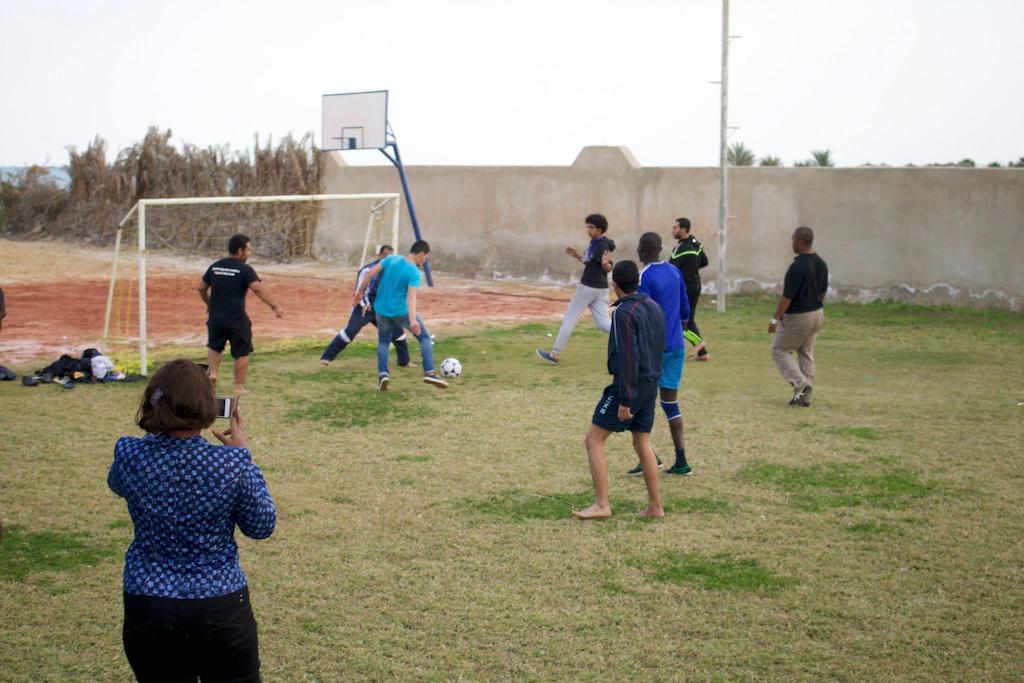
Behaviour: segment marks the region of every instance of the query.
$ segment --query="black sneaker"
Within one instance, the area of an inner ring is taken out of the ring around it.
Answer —
[[[642,476],[643,472],[643,467],[641,463],[638,463],[637,466],[627,472],[627,476]],[[657,467],[659,470],[663,468],[663,464],[659,457],[656,456]]]
[[[795,404],[804,407],[810,407],[811,405],[812,386],[807,384],[794,398]]]
[[[378,391],[387,391],[390,379],[387,374],[383,374],[379,376],[378,385]]]

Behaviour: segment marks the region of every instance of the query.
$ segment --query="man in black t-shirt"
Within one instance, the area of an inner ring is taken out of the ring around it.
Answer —
[[[828,286],[828,271],[826,263],[812,249],[814,234],[809,227],[797,227],[792,236],[792,248],[797,255],[785,274],[783,294],[768,328],[769,333],[775,334],[772,349],[774,362],[785,380],[793,387],[794,393],[789,405],[810,406],[815,369],[813,351],[816,336],[823,324],[823,305]],[[797,352],[798,361],[793,361],[792,352]]]
[[[244,386],[248,365],[248,357],[253,352],[251,324],[245,310],[246,295],[250,289],[274,311],[278,318],[283,317],[283,312],[280,306],[272,300],[253,268],[245,262],[253,255],[250,239],[243,234],[236,234],[229,240],[228,250],[231,255],[212,264],[203,276],[198,289],[201,298],[208,307],[208,350],[209,376],[215,385],[223,350],[230,343],[235,372],[234,385],[235,396],[246,392]]]
[[[596,326],[603,332],[608,333],[611,325],[608,309],[608,282],[607,273],[612,270],[611,252],[615,249],[615,243],[604,235],[609,225],[607,219],[602,214],[591,214],[585,218],[586,230],[591,243],[583,256],[573,246],[566,247],[565,253],[582,262],[584,267],[580,282],[564,316],[555,342],[550,352],[538,348],[536,352],[542,359],[552,364],[559,363],[561,353],[567,343],[580,316],[585,309],[589,308]]]
[[[669,261],[679,269],[683,277],[690,306],[690,319],[684,322],[684,337],[695,347],[697,360],[706,361],[710,359],[706,345],[695,322],[695,317],[702,286],[699,270],[707,266],[709,261],[700,241],[690,234],[691,224],[688,218],[682,217],[676,219],[671,231],[673,237],[677,239],[678,243],[671,253]]]

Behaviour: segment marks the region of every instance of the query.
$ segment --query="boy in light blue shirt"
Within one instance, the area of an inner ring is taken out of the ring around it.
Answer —
[[[388,361],[393,329],[397,324],[413,333],[420,345],[424,372],[423,381],[442,389],[447,388],[448,383],[435,374],[431,338],[422,319],[417,314],[417,291],[422,283],[422,276],[419,270],[429,255],[429,244],[423,240],[418,240],[412,246],[408,255],[404,257],[394,254],[388,256],[370,270],[362,285],[356,291],[353,297],[354,304],[361,300],[367,283],[380,274],[374,306],[376,311],[378,332],[378,390],[387,391],[390,380]]]

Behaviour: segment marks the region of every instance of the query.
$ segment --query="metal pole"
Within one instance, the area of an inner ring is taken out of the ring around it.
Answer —
[[[398,169],[403,190],[409,210],[411,222],[416,240],[422,239],[420,233],[419,226],[405,170],[401,160],[399,149],[396,141],[392,140],[386,144],[394,149],[394,157],[387,154],[386,150],[381,150],[384,154]],[[433,283],[432,278],[429,259],[423,264],[428,286],[433,287]]]
[[[118,226],[115,239],[115,251],[113,259],[110,283],[109,285],[102,337],[104,345],[106,345],[109,334],[110,321],[113,302],[113,297],[116,281],[118,260],[122,236],[122,228]]]
[[[138,287],[139,305],[139,338],[140,372],[143,376],[148,376],[147,350],[146,345],[147,337],[146,274],[146,233],[145,214],[146,204],[145,200],[140,200],[138,204],[138,277],[139,283]]]
[[[724,313],[726,309],[726,281],[725,276],[726,244],[727,194],[727,179],[728,167],[727,146],[728,124],[728,94],[729,0],[723,0],[721,84],[720,163],[720,188],[718,236],[717,273],[716,287],[717,293],[717,312]]]
[[[369,215],[367,230],[364,238],[364,242],[360,259],[358,264],[358,268],[362,268],[367,262],[366,258],[368,251],[371,233],[376,219],[375,213],[377,212],[376,208],[372,208]]]
[[[396,198],[393,205],[392,228],[392,245],[397,253],[399,253],[399,238],[400,216],[400,208],[401,204],[400,200]]]

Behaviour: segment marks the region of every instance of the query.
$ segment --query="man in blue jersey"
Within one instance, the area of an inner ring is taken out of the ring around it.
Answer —
[[[678,391],[682,378],[685,355],[683,331],[691,312],[688,300],[686,284],[678,268],[668,262],[659,261],[662,248],[662,239],[657,233],[647,232],[642,235],[638,244],[638,254],[644,266],[640,274],[639,292],[646,294],[660,306],[665,320],[665,347],[661,363],[661,375],[658,382],[661,406],[667,418],[675,450],[675,462],[665,473],[685,476],[693,473],[685,457],[683,421],[678,399]],[[643,466],[639,464],[627,473],[634,477],[643,474]]]
[[[422,276],[419,269],[427,259],[430,249],[427,241],[419,240],[414,242],[408,255],[404,257],[394,254],[387,256],[369,270],[366,282],[358,287],[353,297],[353,304],[357,304],[363,297],[370,281],[380,275],[374,306],[376,310],[378,333],[378,391],[387,391],[390,381],[388,357],[393,330],[396,326],[409,329],[420,343],[423,371],[423,382],[442,389],[447,388],[449,384],[435,374],[431,338],[422,319],[417,314],[417,292],[422,283]]]
[[[368,324],[377,325],[375,311],[373,307],[379,280],[379,276],[368,282],[364,295],[353,307],[346,327],[339,332],[323,352],[320,362],[325,366],[329,365],[355,338],[362,328]],[[404,328],[397,326],[393,328],[391,341],[395,345],[398,358],[398,365],[403,367],[409,365],[410,358]],[[382,260],[395,251],[390,245],[382,245],[377,258],[364,266],[358,272],[355,286],[357,291],[368,279],[368,272]]]

